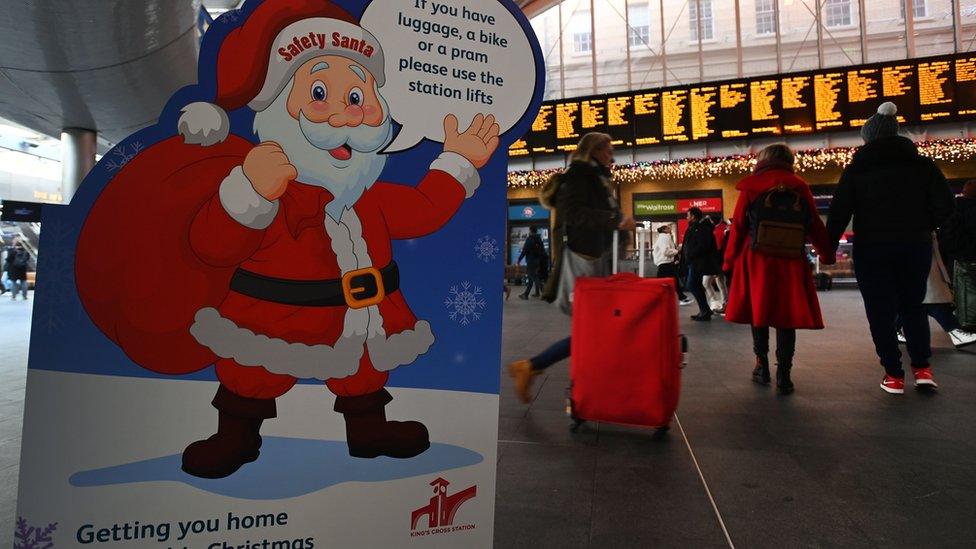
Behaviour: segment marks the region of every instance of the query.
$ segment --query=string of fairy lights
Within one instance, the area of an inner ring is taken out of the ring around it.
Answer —
[[[757,161],[756,154],[719,157],[643,162],[614,166],[613,177],[617,183],[628,184],[645,181],[704,179],[743,175],[752,171]],[[850,163],[857,148],[852,146],[843,148],[820,149],[797,152],[795,156],[796,170],[799,174],[830,169],[842,169]],[[951,163],[966,161],[976,158],[976,140],[964,139],[921,142],[917,144],[920,154],[942,162]],[[554,169],[508,172],[508,189],[528,189],[541,187],[551,176],[562,169]]]

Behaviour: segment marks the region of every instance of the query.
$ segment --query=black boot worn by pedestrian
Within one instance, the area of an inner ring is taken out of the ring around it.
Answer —
[[[224,478],[234,473],[244,464],[255,461],[258,457],[262,441],[259,431],[264,420],[276,417],[275,399],[255,399],[238,396],[221,384],[211,404],[218,410],[218,425],[217,432],[209,438],[192,443],[184,451],[182,457],[182,469],[188,474],[202,478]]]
[[[410,458],[421,454],[430,447],[428,429],[422,424],[415,421],[387,421],[385,414],[385,405],[393,399],[387,390],[383,389],[377,392],[365,395],[348,397],[341,396],[337,397],[334,410],[343,414],[345,420],[347,441],[350,455],[354,457],[369,458],[384,456],[399,458]]]
[[[752,373],[752,379],[755,383],[763,385],[769,385],[771,382],[771,378],[768,357],[764,357],[756,356],[756,365]]]
[[[790,376],[792,365],[790,364],[778,364],[776,374],[776,384],[778,393],[784,395],[790,394],[794,392],[794,385]]]

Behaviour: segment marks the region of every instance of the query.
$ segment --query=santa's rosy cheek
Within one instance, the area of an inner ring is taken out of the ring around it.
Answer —
[[[382,110],[377,107],[373,105],[367,105],[362,108],[364,117],[364,121],[369,124],[373,124],[377,123],[382,120]]]

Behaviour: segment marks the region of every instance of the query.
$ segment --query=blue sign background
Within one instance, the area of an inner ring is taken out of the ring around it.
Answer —
[[[509,220],[514,221],[549,220],[549,211],[538,204],[523,204],[521,205],[509,205]],[[525,215],[530,212],[531,210],[531,215]]]
[[[503,258],[500,250],[489,256],[484,251],[505,246],[507,147],[528,130],[541,103],[544,91],[545,67],[537,39],[521,10],[509,0],[502,0],[529,37],[537,69],[535,90],[531,105],[516,125],[501,137],[501,143],[489,163],[481,170],[482,186],[465,204],[445,228],[421,240],[394,242],[394,256],[400,265],[402,293],[418,318],[430,321],[437,341],[430,351],[412,364],[393,371],[388,386],[498,393],[502,314]],[[86,215],[119,166],[145,148],[175,135],[181,108],[191,102],[214,100],[217,51],[224,38],[244,21],[261,1],[252,0],[239,10],[227,11],[212,23],[204,36],[199,61],[198,84],[178,90],[166,105],[157,124],[131,135],[107,153],[88,175],[69,206],[45,207],[38,274],[39,286],[34,305],[29,369],[150,378],[216,380],[212,367],[188,376],[163,376],[137,366],[91,322],[78,297],[74,277],[75,247]],[[426,141],[408,151],[391,155],[380,180],[411,185],[418,183],[440,152],[443,144]],[[480,318],[465,326],[450,318],[452,290],[465,284],[485,300]],[[255,112],[244,108],[230,113],[231,132],[257,143],[251,129]],[[360,18],[368,2],[357,0],[333,0],[336,4]],[[322,384],[313,379],[302,383]]]

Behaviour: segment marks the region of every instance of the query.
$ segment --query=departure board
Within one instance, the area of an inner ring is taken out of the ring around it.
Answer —
[[[555,120],[555,109],[554,105],[548,104],[543,104],[540,109],[534,121],[530,131],[526,134],[525,139],[532,154],[539,155],[551,154],[557,151]]]
[[[591,132],[597,132],[606,133],[606,110],[607,98],[594,98],[580,101],[580,133],[583,134]]]
[[[750,82],[751,112],[751,135],[779,135],[781,131],[780,113],[775,107],[775,101],[779,93],[780,82],[774,78],[769,80],[757,80]]]
[[[920,106],[920,115],[921,121],[926,122],[938,121],[951,118],[953,114],[952,104],[954,95],[952,82],[953,70],[952,60],[942,59],[918,63],[918,74]]]
[[[719,109],[717,125],[718,129],[721,133],[720,137],[728,139],[746,137],[750,136],[748,128],[751,121],[751,106],[749,100],[749,89],[748,84],[741,82],[719,85]]]
[[[710,138],[716,134],[716,115],[718,108],[718,88],[714,86],[704,86],[699,88],[693,88],[690,93],[691,121],[691,129],[692,139],[696,141]]]
[[[956,115],[965,118],[971,118],[976,117],[976,56],[970,55],[955,60],[955,83],[956,87],[955,102]]]
[[[663,125],[661,111],[661,92],[648,92],[633,95],[635,138],[635,145],[640,146],[661,144],[663,140],[662,131]]]
[[[814,74],[815,119],[817,131],[833,129],[841,129],[845,124],[844,106],[846,102],[845,92],[846,84],[843,73],[837,72]]]
[[[851,70],[846,73],[848,114],[846,119],[848,127],[858,129],[862,127],[869,117],[876,112],[882,92],[882,79],[881,70],[877,68]]]
[[[894,102],[898,107],[898,117],[900,123],[910,123],[919,121],[919,106],[916,98],[918,94],[917,73],[916,67],[909,62],[885,66],[881,67],[882,79],[882,100]]]
[[[858,130],[883,101],[897,104],[899,121],[908,125],[976,119],[976,52],[954,55],[726,81],[722,81],[546,102],[526,136],[510,148],[510,156],[540,155],[572,151],[583,134],[592,131],[608,132],[616,146],[652,146],[734,139]]]
[[[783,78],[781,82],[780,108],[783,134],[807,134],[815,131],[814,96],[813,79],[812,75],[801,75]]]
[[[531,151],[529,149],[527,141],[524,139],[517,139],[509,148],[509,157],[519,157],[531,155]]]
[[[607,133],[611,135],[612,141],[615,146],[625,146],[629,147],[634,145],[634,100],[633,96],[625,95],[627,96],[620,96],[608,97],[606,105],[606,119]]]
[[[580,103],[577,101],[563,101],[555,104],[556,134],[556,146],[557,150],[569,152],[574,150],[581,136],[580,129],[581,125],[580,118]]]
[[[689,90],[678,89],[664,91],[661,95],[662,129],[663,138],[665,142],[678,143],[690,141],[690,129]]]

